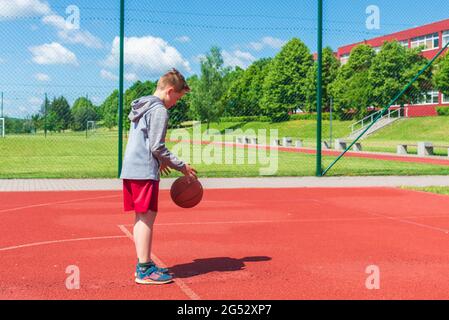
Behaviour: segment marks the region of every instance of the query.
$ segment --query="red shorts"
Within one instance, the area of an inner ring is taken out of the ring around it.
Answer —
[[[154,212],[158,212],[158,203],[159,185],[159,181],[153,180],[132,180],[124,179],[123,182],[124,210],[125,211],[133,211],[141,213],[146,212],[150,210]]]

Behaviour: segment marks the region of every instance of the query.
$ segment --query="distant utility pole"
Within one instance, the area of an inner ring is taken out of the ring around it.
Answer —
[[[3,109],[4,111],[3,106],[4,108],[3,99],[3,92],[1,92],[1,114],[0,118],[3,118],[4,116]]]

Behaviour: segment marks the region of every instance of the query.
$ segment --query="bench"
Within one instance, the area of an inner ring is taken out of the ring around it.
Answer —
[[[432,143],[430,142],[418,142],[418,156],[427,156],[432,155],[434,154],[433,150],[434,148]]]
[[[434,146],[434,148],[442,148],[446,149],[448,158],[449,156],[449,146]]]
[[[346,140],[342,139],[336,139],[335,142],[335,146],[336,150],[343,151],[347,149],[348,142]],[[355,142],[353,146],[353,151],[360,152],[362,151],[362,146],[360,142]]]
[[[329,142],[326,141],[322,141],[322,149],[329,149],[331,148]]]
[[[443,148],[447,150],[449,157],[449,146],[441,146],[433,145],[433,143],[429,142],[419,142],[416,144],[401,144],[397,145],[397,154],[405,155],[408,154],[408,147],[412,146],[413,147],[417,147],[417,155],[420,156],[430,156],[434,155],[434,149],[437,148]]]
[[[408,154],[408,147],[410,146],[417,147],[417,145],[411,144],[401,144],[397,145],[397,154],[404,155]]]
[[[291,137],[283,137],[282,141],[282,145],[285,147],[289,147],[293,145],[293,141]]]

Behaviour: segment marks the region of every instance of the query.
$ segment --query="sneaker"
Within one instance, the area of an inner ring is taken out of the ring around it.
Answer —
[[[163,273],[167,273],[169,272],[168,268],[162,268],[158,266],[152,261],[151,261],[154,266],[156,267],[159,272]],[[136,264],[136,270],[134,276],[137,277],[138,268],[138,264]]]
[[[172,282],[173,278],[172,276],[165,273],[161,273],[157,268],[156,266],[152,266],[144,270],[140,269],[140,267],[137,271],[137,274],[135,280],[136,283],[141,284],[164,284]]]

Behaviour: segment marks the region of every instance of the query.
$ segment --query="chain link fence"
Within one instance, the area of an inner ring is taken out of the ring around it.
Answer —
[[[350,5],[342,1],[323,1],[323,34],[322,69],[318,68],[317,57],[319,0],[302,1],[284,0],[268,4],[260,0],[240,1],[171,1],[169,7],[161,1],[124,0],[124,58],[123,135],[119,138],[120,16],[120,1],[111,1],[102,6],[86,1],[37,1],[0,1],[3,49],[0,53],[0,81],[1,103],[0,126],[0,178],[77,178],[118,177],[121,142],[126,149],[130,104],[134,99],[154,93],[158,77],[173,67],[184,73],[192,90],[171,109],[167,144],[170,149],[195,167],[202,177],[346,175],[447,174],[449,102],[449,63],[443,47],[449,42],[449,18],[444,12],[445,1],[438,0],[430,5],[417,1],[359,1]],[[317,77],[320,72],[322,76],[322,108],[321,141],[317,135]]]
[[[351,174],[406,174],[447,174],[447,168],[435,165],[440,160],[447,159],[449,142],[448,118],[443,116],[448,108],[447,90],[444,73],[447,72],[448,58],[444,58],[448,41],[449,18],[443,9],[447,4],[443,1],[434,1],[431,5],[418,1],[362,1],[346,6],[340,1],[334,2],[324,1],[323,97],[323,111],[328,112],[333,111],[334,124],[338,126],[333,131],[330,123],[323,126],[323,173],[339,172],[355,159],[363,157],[368,159],[351,168]],[[417,156],[428,159],[418,161]]]

